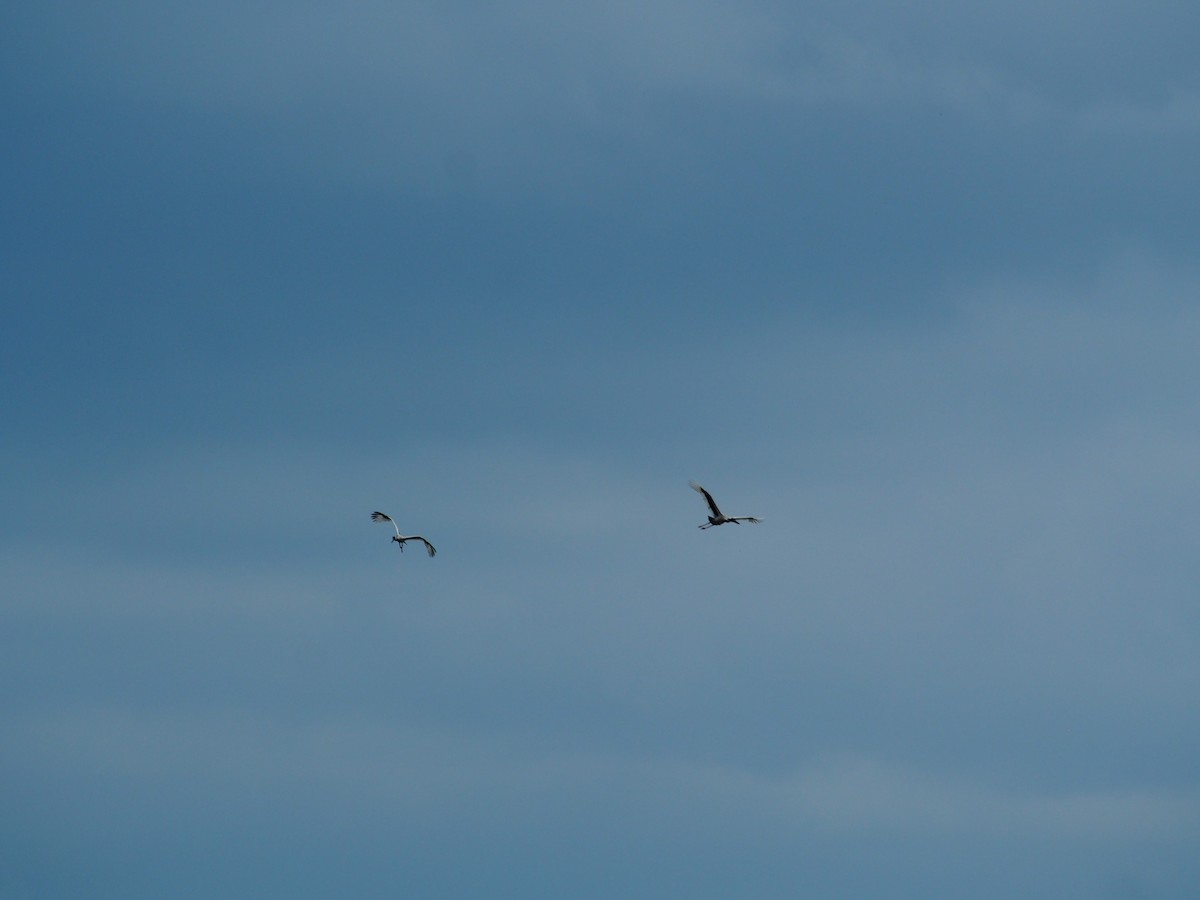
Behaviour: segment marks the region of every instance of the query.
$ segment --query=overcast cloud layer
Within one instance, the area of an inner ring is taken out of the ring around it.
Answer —
[[[1200,10],[1176,3],[621,2],[575,7],[546,3],[50,3],[7,10],[0,33],[3,186],[0,495],[0,897],[701,897],[1194,898],[1200,890],[1200,409],[1200,214]],[[762,525],[707,530],[690,478]],[[438,557],[396,550],[374,508],[437,544]]]

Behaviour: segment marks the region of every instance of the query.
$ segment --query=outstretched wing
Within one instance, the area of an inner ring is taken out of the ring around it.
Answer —
[[[392,518],[383,512],[376,511],[371,514],[371,519],[376,522],[387,522],[392,523],[398,537],[400,534],[398,527]]]
[[[700,485],[694,481],[690,481],[689,484],[692,489],[703,495],[708,505],[714,516],[720,518],[722,515],[711,495]]]
[[[744,521],[753,524],[757,524],[763,521],[759,518],[745,516],[747,517],[732,517],[727,521],[739,523]]]
[[[419,535],[415,535],[408,538],[410,540],[418,540],[424,543],[429,557],[434,557],[437,551],[433,545],[425,538]]]

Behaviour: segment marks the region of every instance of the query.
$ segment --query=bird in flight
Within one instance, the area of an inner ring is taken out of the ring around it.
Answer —
[[[428,554],[431,558],[436,555],[436,550],[432,544],[425,538],[419,535],[414,535],[406,536],[401,534],[394,520],[389,516],[382,512],[376,511],[371,514],[371,520],[378,522],[388,522],[392,524],[396,532],[392,540],[398,543],[401,551],[403,552],[405,541],[421,541],[425,546]]]
[[[703,524],[697,527],[704,529],[727,523],[739,524],[744,521],[753,524],[761,522],[759,518],[747,516],[738,516],[732,517],[724,515],[720,510],[709,492],[694,481],[688,483],[694,490],[703,495],[711,512],[707,524]]]

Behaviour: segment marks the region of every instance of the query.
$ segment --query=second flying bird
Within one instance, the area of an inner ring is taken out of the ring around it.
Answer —
[[[759,518],[748,516],[725,516],[720,510],[709,492],[692,480],[689,485],[696,491],[704,496],[711,513],[708,517],[708,522],[697,527],[701,529],[706,529],[711,527],[728,523],[739,524],[743,522],[754,524],[761,522]]]

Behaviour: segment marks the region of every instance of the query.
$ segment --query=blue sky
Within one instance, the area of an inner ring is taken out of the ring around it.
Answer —
[[[1199,363],[1200,11],[1178,3],[621,2],[570,7],[548,3],[47,3],[8,8],[0,34],[4,293],[0,582],[0,897],[721,897],[1186,898],[1200,891]],[[704,511],[689,478],[762,526],[698,531]],[[373,509],[432,539],[440,555],[396,551]]]

